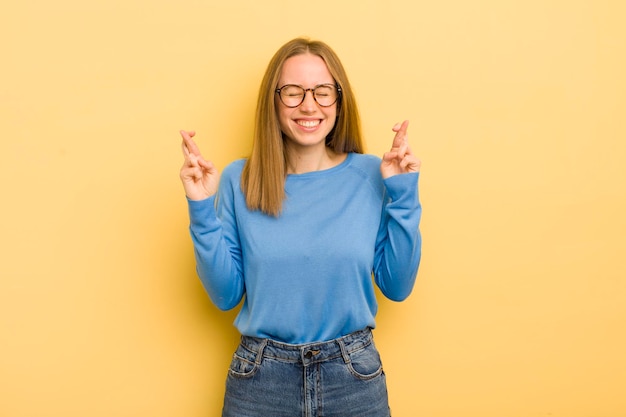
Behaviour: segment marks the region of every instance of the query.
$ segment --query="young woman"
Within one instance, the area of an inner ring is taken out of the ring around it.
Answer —
[[[381,361],[372,339],[377,309],[373,280],[387,298],[399,301],[407,298],[413,287],[421,255],[420,217],[421,211],[418,195],[419,160],[412,154],[407,141],[407,121],[392,128],[395,134],[391,148],[382,158],[363,154],[359,116],[355,99],[342,64],[330,47],[321,42],[298,38],[282,46],[272,58],[261,85],[257,107],[253,148],[249,158],[228,164],[220,177],[214,165],[203,157],[193,138],[194,132],[182,131],[184,162],[180,175],[187,197],[198,274],[212,301],[221,309],[232,309],[243,300],[235,325],[242,335],[227,376],[223,416],[342,416],[389,416],[386,384]]]

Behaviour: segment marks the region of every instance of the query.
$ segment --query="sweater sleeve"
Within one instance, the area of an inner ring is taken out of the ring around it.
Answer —
[[[190,219],[190,232],[194,247],[197,272],[205,289],[213,302],[219,309],[226,310],[234,308],[241,300],[245,291],[241,251],[234,214],[234,205],[232,191],[222,184],[218,193],[220,198],[214,196],[202,201],[196,201],[188,200],[188,204]]]
[[[418,185],[419,173],[410,173],[393,176],[384,180],[385,190],[385,196],[382,216],[377,238],[375,255],[374,272],[375,282],[385,296],[394,301],[401,301],[407,298],[413,289],[421,257],[421,235],[419,229],[422,209],[419,199]]]

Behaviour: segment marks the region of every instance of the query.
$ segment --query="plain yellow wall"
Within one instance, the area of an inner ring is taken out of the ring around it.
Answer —
[[[386,366],[393,416],[456,417],[619,417],[626,415],[626,50],[625,7],[623,1],[477,0],[414,1],[410,0],[289,2],[279,1],[26,0],[3,5],[0,17],[0,177],[2,196],[0,227],[0,417],[218,416],[226,369],[239,335],[231,325],[235,312],[222,313],[211,305],[196,277],[184,197],[177,173],[182,160],[178,129],[196,129],[201,149],[221,167],[249,151],[257,88],[268,60],[278,47],[295,36],[306,35],[329,42],[342,58],[359,98],[369,152],[381,155],[391,143],[393,123],[410,118],[410,140],[422,161],[423,261],[414,293],[404,304],[381,300],[376,337]]]

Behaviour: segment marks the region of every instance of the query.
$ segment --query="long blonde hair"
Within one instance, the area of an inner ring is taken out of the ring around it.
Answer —
[[[275,54],[268,65],[260,87],[257,105],[252,151],[250,156],[246,162],[242,173],[241,186],[245,196],[247,205],[250,210],[259,210],[269,215],[279,217],[285,195],[284,186],[286,175],[286,159],[284,141],[277,116],[275,92],[284,62],[289,58],[298,55],[309,53],[319,56],[325,61],[330,73],[342,91],[337,104],[337,119],[334,127],[326,139],[326,145],[338,153],[349,152],[363,153],[363,149],[360,119],[356,101],[345,71],[336,53],[325,43],[304,38],[296,38],[283,45]]]

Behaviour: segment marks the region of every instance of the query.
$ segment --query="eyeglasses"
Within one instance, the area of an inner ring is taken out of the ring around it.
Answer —
[[[306,95],[306,92],[311,91],[314,99],[321,107],[328,107],[334,104],[338,99],[342,91],[340,87],[332,84],[322,84],[310,89],[305,89],[298,85],[288,84],[274,90],[279,96],[282,103],[289,108],[293,108],[297,107],[303,103]]]

